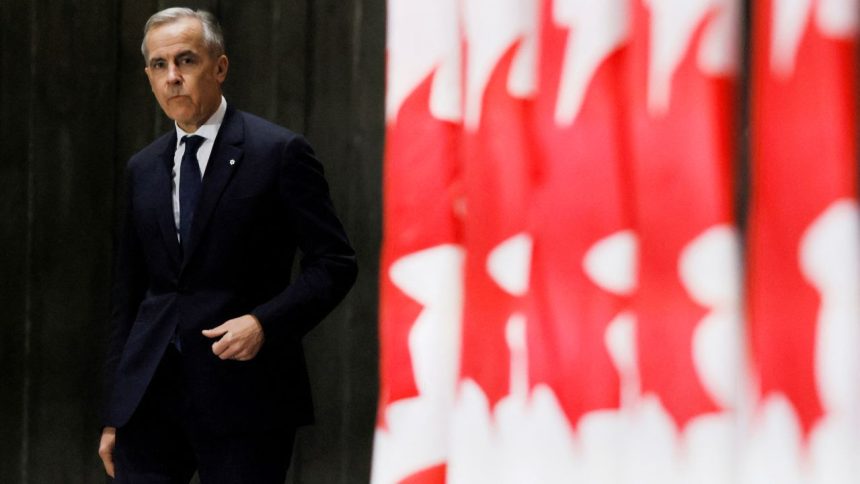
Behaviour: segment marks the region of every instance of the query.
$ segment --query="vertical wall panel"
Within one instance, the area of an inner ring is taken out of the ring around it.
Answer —
[[[306,85],[310,70],[307,63],[308,39],[307,9],[309,0],[294,0],[283,2],[274,1],[280,4],[280,14],[273,26],[272,41],[275,47],[274,55],[277,80],[276,87],[276,120],[286,126],[298,132],[305,132],[306,108]]]
[[[347,341],[351,343],[350,358],[346,371],[351,377],[351,413],[346,423],[346,445],[344,449],[346,474],[341,482],[363,481],[369,476],[374,425],[376,415],[378,390],[378,314],[376,302],[378,298],[379,250],[381,242],[382,184],[381,161],[383,157],[382,143],[384,128],[384,91],[385,13],[385,2],[358,0],[352,5],[352,55],[350,59],[352,108],[354,113],[351,119],[349,132],[353,156],[348,165],[343,168],[348,185],[338,186],[336,191],[344,194],[347,201],[341,204],[343,215],[355,242],[362,265],[362,275],[350,301],[351,323]],[[332,60],[326,64],[338,64]]]
[[[22,477],[22,460],[26,459],[25,388],[27,322],[26,318],[28,194],[30,107],[30,94],[31,4],[25,0],[5,0],[0,3],[0,68],[0,221],[0,303],[3,309],[0,337],[0,383],[0,482],[18,482]]]
[[[369,475],[370,451],[377,388],[376,363],[378,356],[376,338],[377,263],[379,240],[381,142],[383,119],[383,2],[376,1],[373,9],[363,0],[347,1],[321,0],[307,3],[307,50],[306,67],[310,76],[306,86],[306,134],[325,164],[335,203],[358,253],[360,271],[357,285],[339,308],[305,340],[315,395],[319,419],[316,426],[300,433],[294,464],[295,482],[333,483],[366,482]]]
[[[252,112],[266,119],[274,121],[279,101],[277,95],[277,67],[279,60],[277,56],[278,47],[273,41],[273,36],[280,24],[281,2],[270,0],[247,0],[241,3],[224,2],[219,13],[226,41],[230,63],[227,80],[224,86],[225,97],[240,109]],[[252,25],[256,28],[247,28]]]
[[[102,322],[108,308],[105,288],[109,274],[109,254],[113,207],[113,179],[116,16],[112,3],[101,0],[70,2],[35,2],[32,126],[30,149],[32,177],[32,189],[29,291],[31,330],[31,349],[28,356],[29,398],[29,458],[26,469],[30,482],[91,482],[99,476],[94,448],[98,425],[97,410],[102,341],[105,337]]]

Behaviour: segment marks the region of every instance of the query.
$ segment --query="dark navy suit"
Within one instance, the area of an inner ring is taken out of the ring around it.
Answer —
[[[112,294],[111,331],[106,369],[106,400],[103,425],[122,428],[134,414],[176,333],[181,347],[174,373],[183,387],[183,401],[197,427],[218,435],[257,429],[292,428],[314,420],[301,338],[340,302],[354,282],[357,272],[354,252],[333,209],[322,167],[304,138],[255,116],[228,107],[204,174],[202,190],[188,241],[178,242],[170,197],[176,136],[174,129],[131,157],[127,170],[127,204],[124,228],[119,241]],[[257,317],[264,329],[265,342],[256,358],[248,361],[221,360],[211,352],[212,341],[200,333],[246,313]],[[300,253],[300,270],[291,281],[292,263],[297,249]]]

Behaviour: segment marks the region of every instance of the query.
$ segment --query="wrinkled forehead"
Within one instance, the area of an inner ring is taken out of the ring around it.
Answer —
[[[177,53],[190,50],[201,53],[205,52],[202,25],[199,20],[192,18],[181,18],[176,21],[156,26],[147,32],[145,39],[149,60],[156,57],[169,57]]]

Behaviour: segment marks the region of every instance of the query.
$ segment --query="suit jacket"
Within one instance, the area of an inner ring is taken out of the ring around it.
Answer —
[[[191,409],[199,423],[215,432],[311,423],[314,418],[301,338],[340,302],[354,282],[357,271],[354,252],[333,208],[322,167],[304,138],[276,125],[228,106],[203,177],[202,190],[188,241],[178,244],[172,209],[171,188],[176,135],[174,129],[133,156],[128,162],[126,218],[117,249],[111,309],[111,330],[106,368],[106,401],[103,424],[118,427],[126,423],[138,405],[172,337],[177,330],[182,346],[182,372]],[[266,339],[257,357],[249,361],[221,360],[210,350],[213,342],[200,332],[247,313],[258,317]],[[297,249],[301,252],[300,269],[291,281],[292,264]]]

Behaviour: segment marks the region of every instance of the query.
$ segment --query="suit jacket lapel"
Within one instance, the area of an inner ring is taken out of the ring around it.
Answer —
[[[181,259],[181,255],[174,217],[172,197],[174,155],[176,144],[176,133],[174,129],[171,136],[166,136],[167,142],[160,155],[160,165],[158,171],[155,196],[158,201],[157,211],[158,224],[171,261],[178,267]]]
[[[192,224],[188,244],[184,246],[184,254],[182,266],[183,271],[195,251],[223,191],[229,182],[242,157],[243,153],[241,146],[244,140],[244,124],[241,117],[229,105],[216,139],[204,174],[201,194]]]

